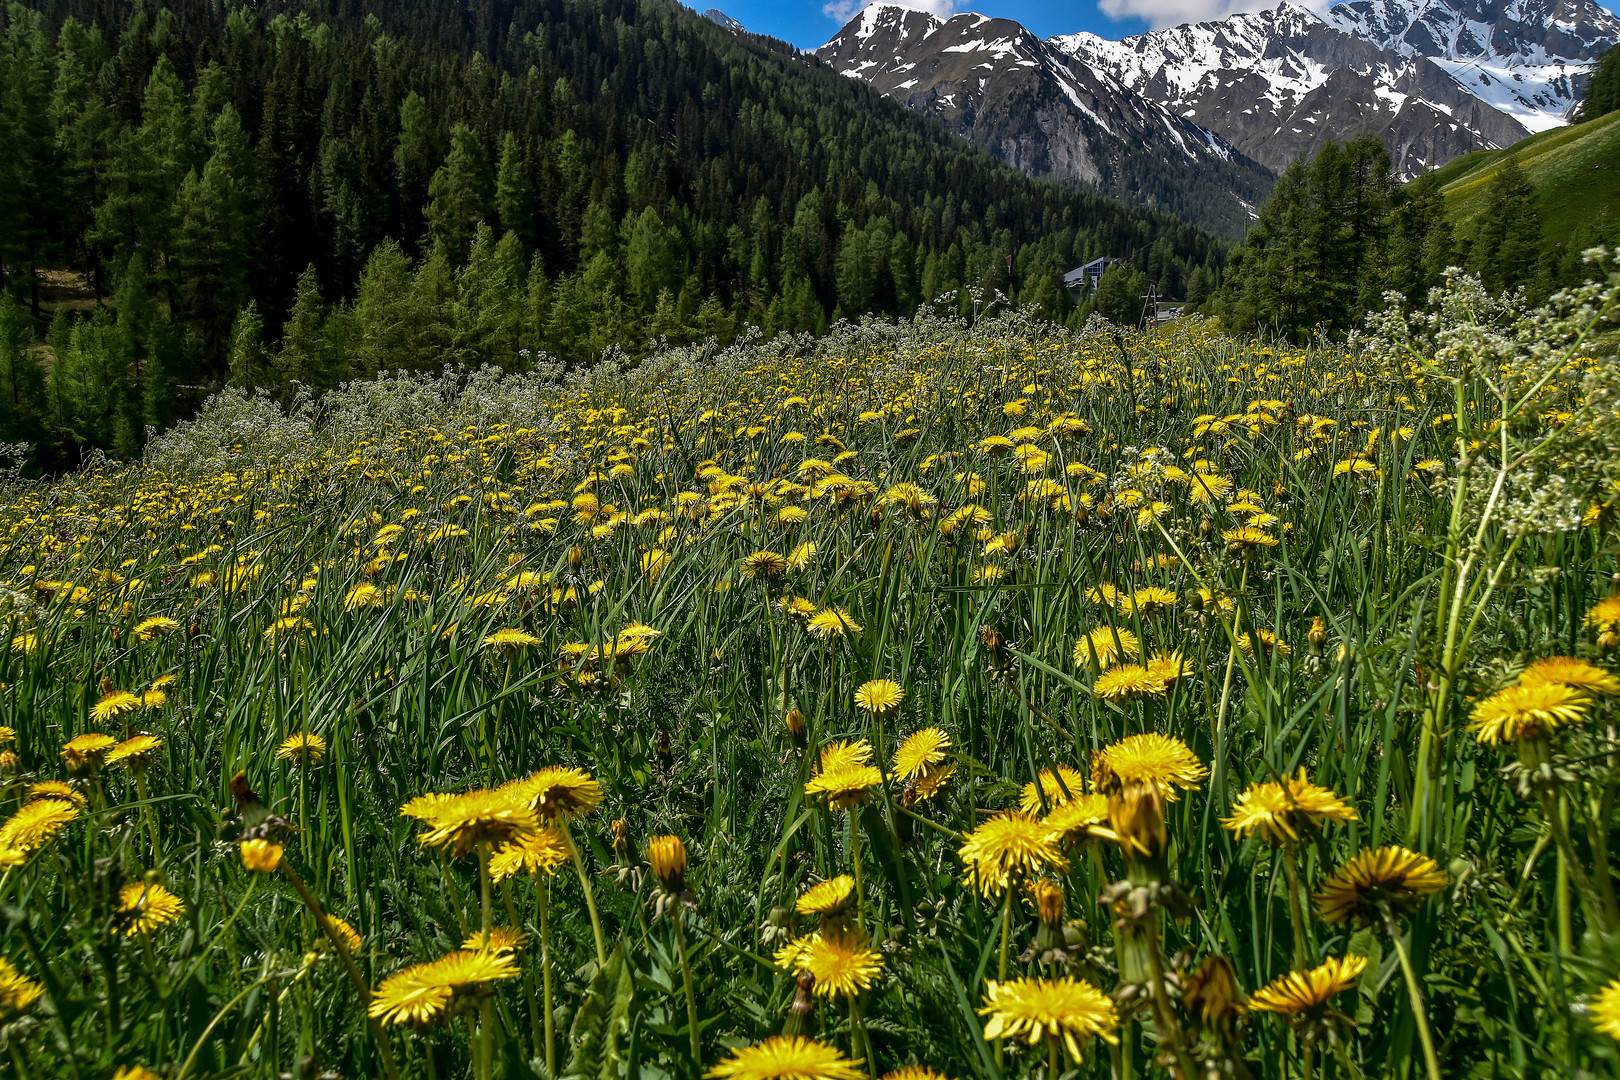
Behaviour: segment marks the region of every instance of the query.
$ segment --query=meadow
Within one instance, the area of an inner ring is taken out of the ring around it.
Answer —
[[[385,376],[287,407],[230,390],[128,467],[99,462],[47,484],[9,476],[0,525],[0,711],[0,1066],[19,1078],[394,1077],[896,1078],[1612,1076],[1620,1062],[1620,919],[1609,855],[1620,783],[1618,274],[1533,313],[1455,277],[1430,314],[1392,312],[1358,339],[1299,348],[1235,341],[1199,319],[1138,335],[1095,322],[1076,334],[1017,317],[840,326],[829,336],[664,350],[636,368]]]

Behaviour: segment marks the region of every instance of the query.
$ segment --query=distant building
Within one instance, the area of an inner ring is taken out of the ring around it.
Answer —
[[[1067,272],[1063,277],[1063,286],[1077,303],[1086,292],[1094,292],[1101,278],[1109,268],[1122,262],[1121,258],[1101,257]]]

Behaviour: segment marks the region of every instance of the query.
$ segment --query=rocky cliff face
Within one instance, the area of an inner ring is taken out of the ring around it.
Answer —
[[[1212,22],[1183,25],[1115,42],[1085,33],[1052,39],[1060,49],[1225,138],[1242,152],[1275,169],[1330,140],[1342,142],[1366,131],[1379,136],[1389,147],[1401,174],[1407,178],[1472,150],[1508,145],[1530,133],[1523,125],[1471,94],[1426,57],[1405,55],[1333,27],[1309,11],[1284,3],[1275,9]]]
[[[1402,55],[1429,58],[1469,92],[1514,117],[1534,132],[1560,125],[1579,98],[1591,67],[1604,51],[1620,40],[1620,18],[1590,0],[1351,0],[1329,10],[1326,21],[1342,30]]]
[[[1075,183],[1176,213],[1228,234],[1241,230],[1272,180],[1268,171],[1199,124],[1126,88],[1108,74],[1083,63],[1011,21],[964,14],[945,20],[913,10],[874,5],[866,10],[816,53],[825,62],[917,110],[931,113],[950,129],[1030,175]]]

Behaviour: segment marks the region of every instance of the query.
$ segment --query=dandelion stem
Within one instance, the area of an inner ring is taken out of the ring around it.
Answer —
[[[541,957],[543,994],[545,1054],[548,1074],[555,1075],[555,1050],[553,1006],[553,986],[551,964],[551,942],[549,908],[549,878],[541,878],[538,888],[538,901],[541,941]]]
[[[695,993],[682,917],[678,909],[671,913],[675,928],[675,935],[685,995],[691,1054],[695,1069],[702,1069],[702,1059]]]
[[[1385,925],[1397,954],[1406,984],[1410,1003],[1423,1051],[1427,1073],[1429,1080],[1441,1080],[1442,1076],[1420,988],[1406,946],[1401,937],[1399,929],[1392,915],[1385,911]]]
[[[1286,843],[1283,847],[1284,867],[1288,885],[1290,912],[1293,931],[1294,959],[1294,970],[1303,972],[1307,966],[1307,950],[1305,936],[1305,927],[1300,900],[1300,890],[1297,866],[1297,855],[1294,845]]]
[[[532,969],[527,963],[523,965],[523,977],[525,997],[530,1024],[530,1044],[531,1050],[538,1048],[541,1030]],[[502,895],[508,922],[514,931],[521,931],[521,924],[512,895],[511,878],[502,881]]]
[[[606,966],[605,942],[593,892],[580,850],[573,840],[569,830],[564,823],[561,830],[571,853],[576,871],[584,892],[584,896],[592,928],[599,969]]]

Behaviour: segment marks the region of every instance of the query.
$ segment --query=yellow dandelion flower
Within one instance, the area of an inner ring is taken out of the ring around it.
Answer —
[[[891,714],[898,708],[905,696],[905,692],[899,683],[889,679],[876,679],[865,682],[856,692],[855,701],[858,708],[878,718]]]
[[[951,745],[949,736],[939,727],[927,727],[909,735],[896,750],[893,759],[893,773],[899,780],[909,780],[922,775],[932,766],[944,760],[945,754]]]
[[[848,908],[853,897],[854,880],[849,874],[836,876],[808,887],[797,899],[795,909],[799,914],[821,916],[840,914]]]
[[[1433,859],[1398,846],[1386,846],[1360,852],[1338,868],[1323,884],[1315,899],[1319,915],[1326,923],[1380,924],[1386,916],[1415,908],[1428,896],[1445,888],[1450,879]]]
[[[1325,1009],[1334,998],[1355,986],[1367,964],[1364,956],[1350,955],[1340,958],[1330,957],[1322,964],[1308,971],[1294,971],[1280,977],[1250,996],[1248,1005],[1251,1010],[1270,1012],[1290,1017],[1317,1013]]]
[[[368,1012],[385,1024],[424,1023],[445,1012],[456,998],[480,994],[489,983],[517,977],[519,969],[512,953],[481,950],[463,950],[448,954],[431,962],[413,965],[386,979],[375,991]]]
[[[490,931],[487,940],[482,931],[475,931],[467,935],[461,946],[462,950],[485,951],[500,953],[514,953],[520,951],[527,945],[528,937],[524,931],[505,926],[493,926]]]
[[[21,973],[10,960],[0,956],[0,1015],[13,1015],[23,1011],[44,993],[44,986]]]
[[[1525,669],[1518,680],[1520,685],[1555,684],[1590,694],[1612,695],[1620,694],[1620,677],[1596,665],[1572,657],[1554,656],[1535,661]]]
[[[97,723],[106,723],[141,706],[140,696],[131,692],[114,690],[103,695],[90,709],[90,718]]]
[[[567,821],[586,816],[593,812],[602,800],[601,786],[586,770],[565,766],[550,766],[504,785],[501,789],[530,807],[539,818],[545,821]]]
[[[1606,984],[1591,1001],[1588,1011],[1591,1021],[1596,1030],[1620,1041],[1620,979],[1615,979]]]
[[[811,633],[823,640],[833,640],[849,634],[862,632],[863,627],[852,619],[844,609],[837,607],[826,607],[815,612],[809,619],[807,625]]]
[[[513,655],[523,648],[542,645],[542,639],[521,629],[500,629],[489,634],[482,639],[481,647],[497,650],[508,655]]]
[[[532,833],[526,833],[498,848],[492,855],[490,861],[490,876],[497,882],[518,874],[534,875],[554,872],[554,868],[571,858],[567,842],[558,827],[547,825]]]
[[[1176,789],[1191,789],[1198,786],[1208,775],[1208,771],[1186,744],[1176,738],[1155,733],[1146,733],[1127,737],[1094,754],[1092,777],[1094,791],[1105,792],[1127,785],[1154,785],[1162,789],[1167,802],[1177,798]]]
[[[157,737],[142,734],[118,743],[105,754],[105,763],[109,765],[121,765],[127,768],[138,768],[150,759],[150,755],[162,746],[163,740]]]
[[[959,855],[965,865],[968,881],[986,897],[1004,894],[1014,877],[1021,878],[1047,867],[1064,869],[1067,863],[1044,823],[1036,816],[1016,811],[1006,811],[988,819],[966,837],[959,849]]]
[[[1319,829],[1328,822],[1346,822],[1358,820],[1355,810],[1329,789],[1310,783],[1305,768],[1301,766],[1297,776],[1278,782],[1267,781],[1256,783],[1239,795],[1231,816],[1221,820],[1221,824],[1241,838],[1252,833],[1261,834],[1270,844],[1279,845],[1299,842],[1304,829]]]
[[[82,816],[83,797],[79,797],[76,801],[48,797],[36,799],[20,808],[0,826],[0,849],[25,855],[34,851],[48,843],[65,827]]]
[[[776,551],[761,550],[753,553],[744,558],[738,568],[739,575],[748,580],[775,580],[789,571],[789,559]]]
[[[240,854],[245,870],[257,873],[268,873],[277,869],[280,865],[284,851],[282,846],[263,839],[244,840],[240,845]]]
[[[853,997],[871,986],[881,973],[883,965],[882,953],[872,947],[864,934],[856,929],[834,932],[817,932],[798,942],[791,958],[791,971],[810,973],[814,977],[813,994],[825,997]]]
[[[1111,998],[1088,981],[1066,977],[1057,979],[1023,978],[1001,982],[987,980],[983,1008],[978,1013],[989,1018],[984,1031],[985,1039],[1017,1039],[1033,1046],[1048,1038],[1060,1039],[1073,1061],[1081,1061],[1083,1044],[1094,1036],[1112,1044],[1116,1043],[1119,1018]]]
[[[1085,788],[1085,776],[1074,768],[1060,764],[1055,771],[1048,769],[1040,772],[1036,781],[1027,782],[1022,789],[1019,809],[1026,814],[1040,813],[1044,805],[1049,808],[1059,806],[1082,796]]]
[[[1125,702],[1165,696],[1168,691],[1168,683],[1145,667],[1136,664],[1124,663],[1107,668],[1098,675],[1091,690],[1095,696],[1106,701]]]
[[[136,881],[125,885],[120,891],[115,914],[123,934],[146,934],[178,920],[184,915],[185,905],[180,898],[159,884]]]
[[[1562,726],[1583,720],[1593,700],[1578,689],[1555,682],[1537,682],[1506,687],[1479,703],[1470,715],[1469,728],[1483,744],[1492,744],[1542,737]]]
[[[1076,642],[1073,658],[1076,665],[1084,667],[1094,663],[1099,667],[1106,667],[1123,658],[1136,658],[1141,654],[1140,640],[1131,631],[1104,626],[1091,631]]]
[[[850,1060],[834,1047],[800,1036],[773,1036],[759,1043],[733,1050],[729,1056],[703,1075],[706,1080],[866,1080],[866,1074],[860,1069],[861,1059]]]
[[[327,744],[323,737],[308,732],[291,735],[279,745],[275,755],[277,759],[307,766],[318,765],[324,757],[327,750]]]
[[[448,795],[438,794],[414,799],[402,806],[401,815],[420,819],[428,828],[419,839],[424,846],[449,847],[455,856],[463,856],[482,843],[498,846],[538,830],[536,816],[532,808],[506,791],[491,789],[479,789],[465,793]]]

